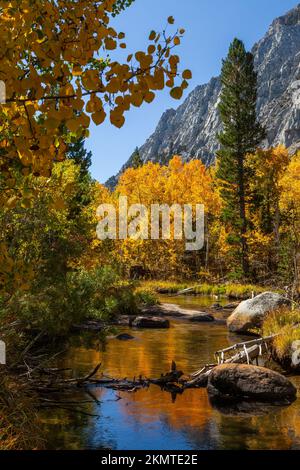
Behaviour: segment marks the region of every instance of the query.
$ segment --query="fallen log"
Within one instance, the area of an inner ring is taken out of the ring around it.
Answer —
[[[220,364],[239,363],[249,363],[256,359],[258,362],[258,357],[269,351],[268,350],[268,344],[278,335],[272,335],[267,337],[254,339],[249,341],[237,343],[231,346],[215,352],[215,356],[218,363],[205,365],[203,368],[191,374],[192,379],[185,383],[185,388],[200,387],[206,387],[209,375],[214,368],[215,367]],[[227,354],[233,351],[239,351],[232,356],[226,359],[226,354]]]
[[[183,289],[179,291],[175,294],[175,296],[182,295],[191,294],[195,293],[196,285],[195,287],[191,287]]]
[[[215,356],[219,364],[226,363],[239,362],[237,363],[248,362],[254,359],[268,350],[268,344],[278,335],[270,335],[270,336],[259,338],[254,339],[249,341],[237,343],[231,346],[215,352]],[[229,359],[225,359],[225,354],[241,349],[241,351],[237,353]]]

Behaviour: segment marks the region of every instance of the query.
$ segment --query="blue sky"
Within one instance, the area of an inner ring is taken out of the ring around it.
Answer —
[[[126,37],[127,49],[118,52],[117,59],[126,60],[127,55],[132,52],[146,48],[149,32],[153,29],[161,31],[165,27],[167,17],[173,14],[176,26],[186,28],[185,36],[178,50],[181,60],[181,69],[190,68],[194,74],[189,87],[185,92],[183,100],[195,86],[206,82],[213,76],[219,75],[222,58],[226,56],[229,44],[234,37],[238,37],[244,41],[248,50],[264,35],[273,19],[283,14],[297,5],[298,0],[135,0],[134,4],[114,20],[113,26],[119,31],[125,31]],[[178,106],[181,101],[173,100],[169,95],[169,88],[158,93],[155,101],[150,104],[145,104],[139,108],[132,108],[126,115],[126,121],[122,129],[112,127],[108,120],[100,126],[91,125],[89,138],[86,142],[86,146],[93,154],[91,171],[94,178],[104,183],[107,178],[116,173],[129,157],[136,146],[142,145],[146,139],[154,130],[162,113],[169,108]]]

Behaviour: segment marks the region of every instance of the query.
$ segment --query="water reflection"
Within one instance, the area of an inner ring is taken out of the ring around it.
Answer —
[[[169,393],[161,391],[157,386],[133,393],[112,391],[101,388],[93,388],[90,393],[101,403],[92,402],[85,409],[100,416],[94,417],[70,413],[66,410],[44,411],[41,415],[44,425],[49,448],[76,448],[151,449],[281,449],[300,448],[300,404],[298,400],[289,407],[262,407],[254,412],[243,409],[229,410],[215,409],[211,406],[205,389],[187,390],[173,402]],[[168,370],[172,360],[176,361],[178,368],[188,373],[213,360],[213,352],[228,345],[238,339],[233,336],[229,337],[224,325],[196,324],[177,319],[171,321],[171,328],[167,330],[132,330],[121,328],[121,332],[129,332],[135,336],[135,340],[125,341],[109,339],[104,352],[99,341],[94,340],[92,345],[87,343],[74,345],[59,363],[65,367],[72,367],[77,374],[85,373],[93,368],[97,363],[102,362],[102,371],[107,374],[120,377],[132,377],[140,374],[150,377],[155,377]],[[194,302],[200,299],[192,298],[193,308],[202,308]],[[294,381],[300,386],[299,378]],[[185,296],[184,302],[186,306],[188,300]],[[176,298],[177,304],[181,300]]]

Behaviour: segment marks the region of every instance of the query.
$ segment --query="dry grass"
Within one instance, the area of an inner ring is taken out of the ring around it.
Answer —
[[[0,379],[0,450],[29,450],[42,449],[44,446],[40,434],[40,430],[37,421],[37,417],[32,405],[32,400],[24,392],[18,383],[8,377],[1,374]]]
[[[273,344],[277,357],[282,360],[288,357],[290,353],[292,343],[296,340],[300,340],[300,310],[298,309],[292,311],[287,308],[283,308],[274,312],[273,312],[268,315],[263,324],[263,335],[266,336],[280,333],[274,340]]]
[[[192,287],[195,287],[195,293],[201,295],[212,295],[223,296],[238,299],[243,299],[251,297],[252,295],[257,295],[267,290],[266,288],[250,284],[237,284],[233,283],[219,284],[197,283],[197,281],[190,281],[182,282],[158,280],[149,280],[141,282],[142,287],[153,291],[157,291],[160,289],[165,289],[172,293],[176,293],[181,290]]]

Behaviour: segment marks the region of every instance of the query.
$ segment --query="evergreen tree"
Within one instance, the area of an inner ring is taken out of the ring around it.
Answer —
[[[73,142],[69,143],[68,148],[66,155],[67,159],[72,159],[76,164],[80,165],[80,170],[81,176],[88,174],[91,163],[92,153],[86,150],[84,144],[85,139],[82,137]]]
[[[265,136],[265,131],[257,120],[256,110],[257,92],[257,75],[254,69],[254,59],[252,54],[246,51],[242,41],[235,39],[230,46],[228,56],[223,62],[221,78],[222,87],[219,110],[224,129],[218,136],[220,144],[220,149],[217,154],[218,161],[217,176],[220,182],[222,198],[224,202],[223,217],[224,222],[229,224],[231,231],[231,242],[238,247],[238,255],[241,261],[242,272],[245,276],[249,276],[249,268],[248,249],[246,235],[248,224],[246,206],[249,195],[249,184],[252,170],[247,164],[247,155],[253,153]]]
[[[72,209],[70,213],[73,218],[79,215],[84,207],[90,204],[92,197],[93,181],[89,171],[91,164],[92,160],[92,152],[86,150],[84,144],[85,139],[82,137],[73,142],[69,143],[67,152],[66,153],[66,158],[74,161],[78,165],[80,166],[80,170],[78,179],[77,183],[77,190],[74,196],[73,204]]]
[[[131,167],[136,169],[137,168],[143,165],[144,163],[140,155],[138,147],[136,147],[132,155],[131,160]]]

